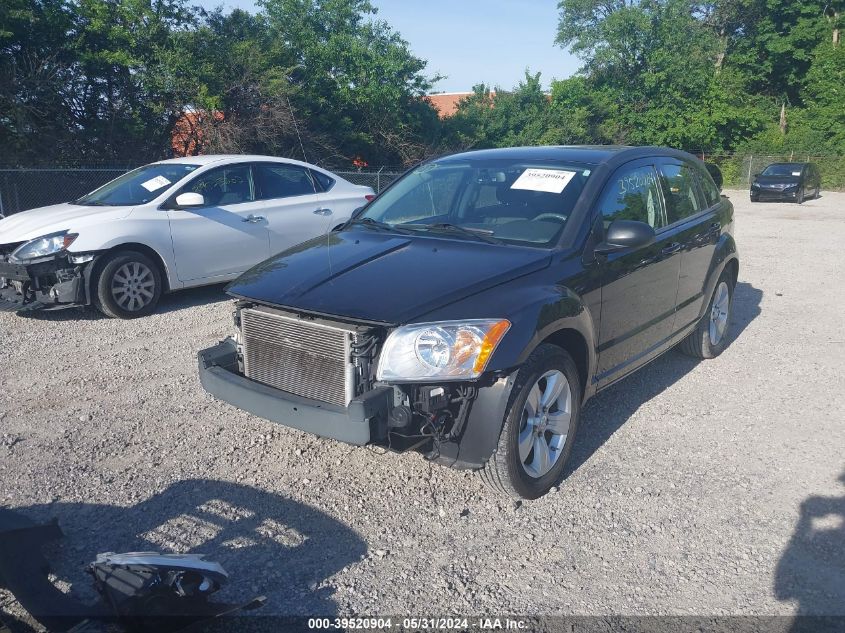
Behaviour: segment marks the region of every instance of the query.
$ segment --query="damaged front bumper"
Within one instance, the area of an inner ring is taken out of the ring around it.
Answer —
[[[371,442],[373,434],[369,420],[383,418],[392,404],[393,389],[388,387],[376,388],[352,400],[346,408],[290,394],[246,378],[238,372],[237,346],[232,339],[227,339],[213,347],[203,350],[199,354],[199,369],[201,384],[210,394],[239,408],[260,417],[320,436],[339,440],[354,445],[364,445]]]
[[[0,255],[0,311],[22,311],[38,309],[51,309],[90,304],[87,289],[87,274],[93,255],[74,255],[63,253],[56,256],[20,263],[12,262]]]
[[[237,343],[228,338],[213,347],[201,350],[198,355],[200,380],[205,390],[215,397],[245,411],[274,422],[319,436],[338,440],[355,445],[373,444],[398,452],[416,450],[423,453],[427,459],[453,468],[474,470],[482,467],[495,451],[516,373],[495,378],[475,390],[464,413],[457,415],[456,426],[461,429],[435,437],[396,429],[397,413],[408,407],[397,406],[397,394],[393,386],[376,386],[352,399],[346,407],[301,397],[247,378],[240,372]],[[429,422],[437,425],[438,412],[434,412]],[[418,415],[406,410],[406,416]]]

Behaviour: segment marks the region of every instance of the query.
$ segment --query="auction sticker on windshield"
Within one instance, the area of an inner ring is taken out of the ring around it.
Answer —
[[[555,193],[561,193],[577,172],[546,169],[526,169],[512,184],[511,189],[516,189]]]
[[[141,186],[151,192],[152,192],[172,183],[169,180],[163,176],[160,175],[141,183]]]

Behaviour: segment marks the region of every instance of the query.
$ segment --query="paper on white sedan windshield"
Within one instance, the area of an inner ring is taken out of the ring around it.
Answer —
[[[561,193],[577,172],[548,169],[526,169],[512,184],[511,189],[516,189],[555,193]]]
[[[160,175],[141,183],[141,186],[151,192],[152,192],[172,183],[169,180],[163,176]]]

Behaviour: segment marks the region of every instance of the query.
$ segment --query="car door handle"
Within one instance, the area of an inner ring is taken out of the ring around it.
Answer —
[[[662,249],[660,254],[663,256],[667,256],[678,252],[682,249],[682,245],[676,242],[670,244]]]
[[[315,210],[312,213],[323,216],[328,216],[332,215],[332,210],[327,208],[319,208]]]
[[[256,216],[251,214],[242,220],[243,222],[254,223],[259,223],[267,220],[266,219],[266,218],[262,216]]]

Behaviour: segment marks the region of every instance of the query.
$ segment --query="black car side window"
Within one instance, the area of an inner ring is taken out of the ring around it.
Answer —
[[[613,176],[606,189],[599,206],[606,229],[615,219],[644,221],[657,230],[666,224],[658,188],[657,174],[652,166],[641,166],[621,169]]]
[[[259,186],[260,198],[265,200],[307,195],[317,193],[310,175],[306,169],[297,166],[280,163],[261,163],[256,166],[257,180]]]
[[[222,206],[247,202],[255,200],[254,187],[249,164],[236,164],[211,170],[200,175],[184,187],[179,193],[185,193],[190,192],[202,194],[205,202],[205,206]]]
[[[667,206],[668,223],[671,224],[697,213],[706,206],[701,203],[701,198],[697,191],[696,181],[691,168],[684,164],[666,163],[661,166],[661,179]]]
[[[706,171],[698,170],[697,172],[700,188],[704,196],[707,206],[713,206],[719,203],[721,199],[721,194],[712,177]]]

